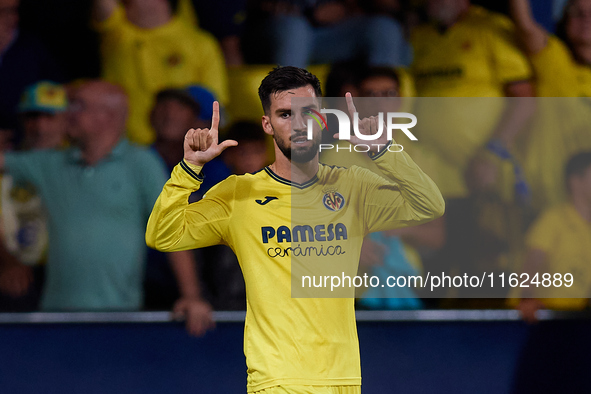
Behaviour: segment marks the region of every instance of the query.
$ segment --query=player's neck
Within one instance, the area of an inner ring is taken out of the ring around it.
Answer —
[[[318,160],[315,159],[305,163],[297,163],[286,159],[284,160],[277,160],[268,167],[277,175],[285,179],[295,183],[302,184],[313,178],[318,173]]]

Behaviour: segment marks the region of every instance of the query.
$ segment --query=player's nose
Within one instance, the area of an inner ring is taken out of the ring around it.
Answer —
[[[295,114],[292,115],[291,122],[291,126],[293,131],[297,133],[301,132],[305,132],[307,127],[305,120],[300,111],[295,111]]]

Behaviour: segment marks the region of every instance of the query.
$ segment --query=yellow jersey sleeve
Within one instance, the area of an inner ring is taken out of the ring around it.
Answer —
[[[364,214],[368,232],[384,231],[390,229],[415,225],[432,220],[443,215],[445,204],[442,196],[437,186],[414,162],[406,152],[390,152],[386,148],[372,158],[384,177],[371,173],[367,170],[359,170],[359,182],[366,185],[364,207]]]
[[[233,208],[234,202],[234,193],[236,177],[232,176],[212,188],[201,201],[191,204],[187,202],[192,191],[198,190],[203,180],[198,173],[199,168],[190,167],[183,161],[174,168],[170,178],[165,185],[155,204],[149,219],[146,232],[146,242],[148,246],[158,250],[168,252],[199,248],[224,243],[224,239]]]

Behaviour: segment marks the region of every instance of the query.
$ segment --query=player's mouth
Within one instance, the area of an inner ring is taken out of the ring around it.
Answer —
[[[299,145],[303,145],[309,142],[309,141],[304,133],[300,135],[296,135],[291,137],[291,140],[292,144]]]

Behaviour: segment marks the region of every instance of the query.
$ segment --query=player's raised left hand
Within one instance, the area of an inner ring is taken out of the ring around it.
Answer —
[[[361,139],[351,129],[350,143],[353,145],[364,144],[369,146],[372,153],[377,153],[381,149],[389,142],[387,138],[386,128],[384,124],[382,124],[382,128],[383,132],[379,138],[370,141]],[[380,125],[378,116],[372,116],[360,119],[359,118],[358,127],[359,133],[363,135],[376,135]],[[355,107],[351,93],[347,92],[345,95],[349,117],[353,128],[354,116],[357,111],[356,107]],[[338,132],[333,138],[338,138]]]
[[[213,107],[212,124],[210,129],[190,129],[185,136],[184,145],[184,160],[189,163],[200,166],[202,166],[221,154],[225,149],[231,146],[237,146],[238,142],[234,140],[226,140],[218,144],[218,130],[220,114],[219,113],[219,103],[214,100]]]

